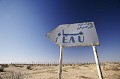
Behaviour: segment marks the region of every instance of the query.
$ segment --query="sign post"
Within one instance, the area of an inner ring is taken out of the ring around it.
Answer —
[[[62,75],[62,58],[63,54],[62,56],[63,52],[63,48],[64,47],[60,46],[60,52],[59,65],[59,70],[58,75],[58,79],[61,79]]]
[[[62,59],[63,47],[67,47],[80,46],[92,46],[93,48],[93,50],[95,58],[97,68],[98,72],[99,79],[103,79],[102,72],[100,67],[99,60],[97,52],[97,50],[96,46],[100,45],[99,44],[99,42],[97,34],[95,27],[94,22],[85,22],[83,23],[68,24],[64,24],[60,25],[52,31],[51,32],[47,34],[47,37],[54,43],[60,47],[60,53],[59,66],[58,79],[61,79],[62,75]]]
[[[96,64],[98,73],[99,79],[103,79],[103,77],[102,72],[100,67],[99,58],[97,53],[97,49],[96,46],[92,46],[94,54]]]

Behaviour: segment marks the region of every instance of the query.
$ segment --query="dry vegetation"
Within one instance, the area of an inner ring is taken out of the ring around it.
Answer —
[[[10,65],[6,64],[1,64],[0,67],[0,79],[57,79],[58,73],[58,68],[59,68],[57,64],[8,64]],[[64,64],[63,67],[62,74],[63,72],[62,76],[62,79],[98,79],[96,65],[91,63],[92,64],[88,63],[83,63],[85,64]],[[120,63],[102,63],[101,66],[103,74],[104,79],[120,79]]]

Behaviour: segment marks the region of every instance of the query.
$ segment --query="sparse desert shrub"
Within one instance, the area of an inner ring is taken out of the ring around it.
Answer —
[[[16,67],[16,64],[11,64],[15,67]]]
[[[111,70],[118,71],[119,70],[117,66],[105,66],[104,65],[103,70],[108,71],[106,70]]]
[[[85,65],[85,67],[89,67],[89,65]]]
[[[68,71],[64,69],[63,71],[65,72],[69,72]]]
[[[3,72],[4,70],[4,66],[3,68],[0,64],[0,72]]]
[[[83,76],[75,76],[77,77],[81,79],[81,78],[84,79],[92,79],[94,78]]]
[[[9,65],[7,64],[1,64],[1,66],[5,68],[9,67]]]
[[[25,66],[21,65],[16,65],[16,67],[20,67],[21,68]]]
[[[75,66],[72,66],[73,69],[75,69]]]
[[[57,66],[59,64],[53,64],[53,66]]]
[[[21,72],[10,71],[8,74],[3,74],[5,75],[1,76],[1,79],[24,79],[24,78]]]
[[[23,65],[13,64],[12,63],[13,66],[23,68],[21,67],[25,67]]]
[[[83,78],[87,78],[89,77],[81,76],[79,77]]]
[[[29,64],[27,67],[28,70],[32,70],[32,68]]]
[[[20,72],[11,72],[11,78],[8,79],[24,79],[22,73]]]
[[[24,79],[23,74],[20,72],[11,71],[7,74],[3,74],[5,75],[0,76],[0,79]]]

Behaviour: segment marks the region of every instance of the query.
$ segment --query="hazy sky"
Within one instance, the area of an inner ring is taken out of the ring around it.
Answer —
[[[22,62],[26,62],[28,63],[33,61],[34,62],[58,62],[59,60],[59,48],[49,40],[46,36],[46,34],[53,30],[55,28],[59,25],[64,24],[78,23],[85,22],[95,22],[95,24],[100,43],[100,46],[97,47],[99,56],[101,62],[112,61],[119,61],[120,63],[120,0],[0,0],[0,63]],[[63,62],[95,62],[92,47],[72,47],[68,48],[64,48],[64,51]]]

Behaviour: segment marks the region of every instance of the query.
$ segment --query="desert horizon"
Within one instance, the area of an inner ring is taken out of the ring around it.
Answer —
[[[0,64],[0,67],[3,67],[4,69],[2,72],[0,69],[0,79],[58,79],[58,72],[59,64],[52,64],[48,63],[50,64]],[[98,75],[96,65],[95,63],[78,63],[76,64],[71,63],[67,64],[63,64],[62,67],[62,79],[98,79]],[[120,62],[105,62],[107,63],[103,62],[105,63],[101,63],[101,67],[103,75],[103,79],[120,79]]]

